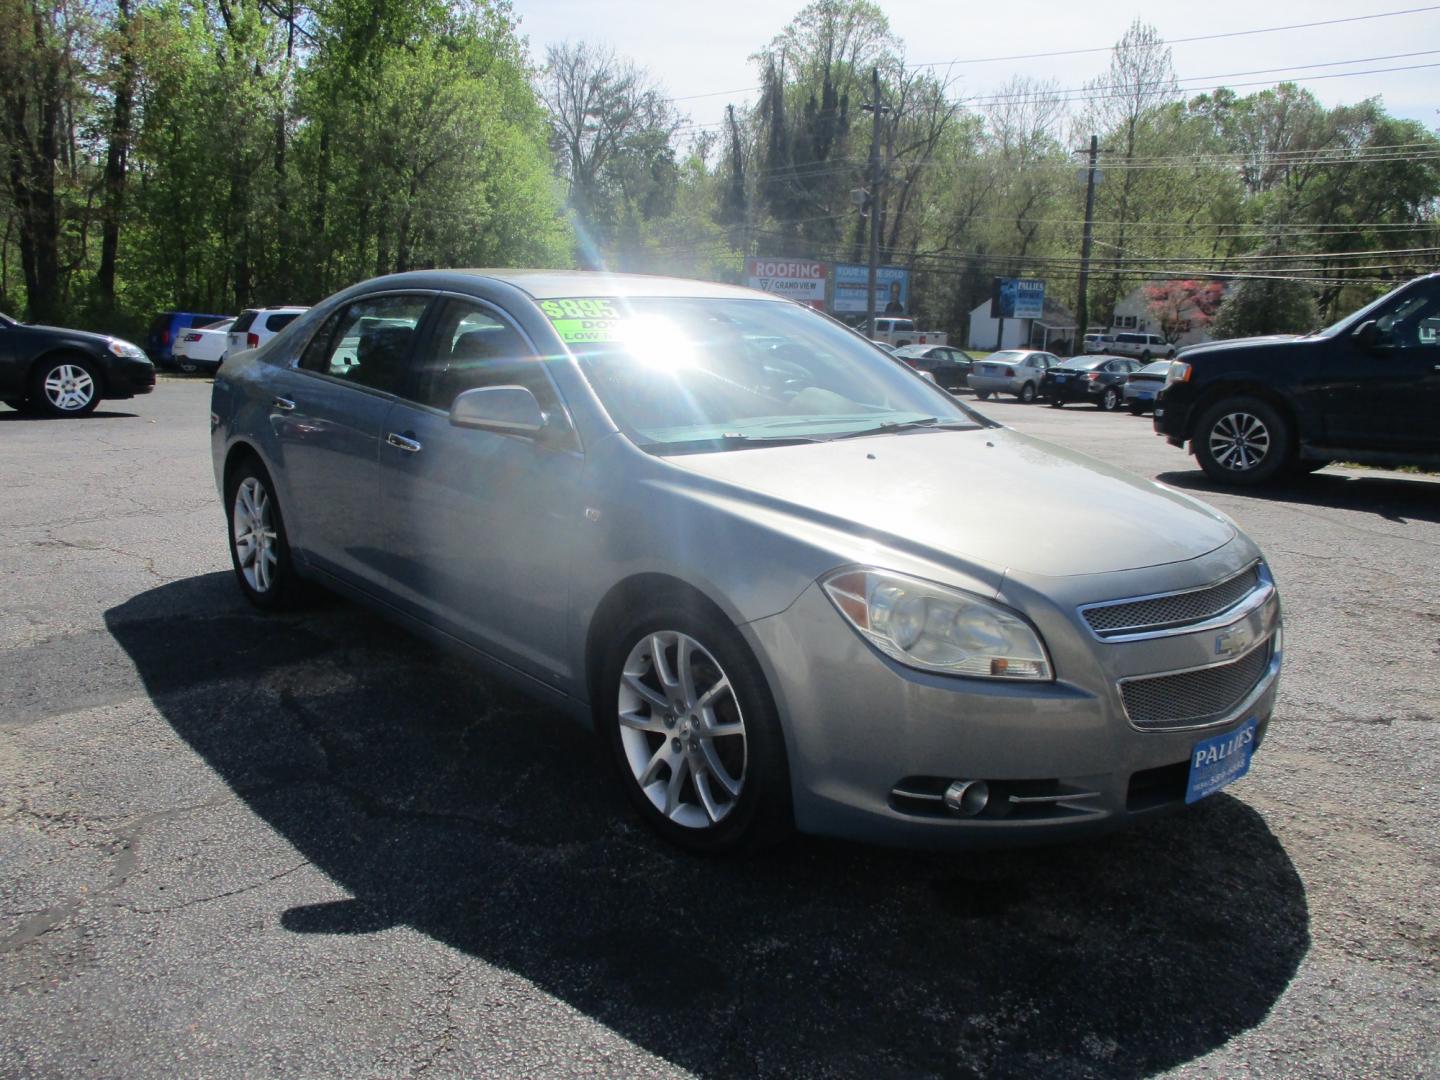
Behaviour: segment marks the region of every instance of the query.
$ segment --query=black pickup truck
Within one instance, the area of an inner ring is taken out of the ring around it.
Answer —
[[[1154,412],[1154,430],[1175,446],[1188,446],[1205,472],[1216,481],[1252,485],[1317,469],[1337,459],[1391,467],[1406,465],[1440,467],[1440,272],[1411,281],[1329,327],[1306,335],[1230,340],[1188,348],[1173,362]]]

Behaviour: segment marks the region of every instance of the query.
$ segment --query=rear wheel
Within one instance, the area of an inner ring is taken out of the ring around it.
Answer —
[[[233,467],[226,486],[226,505],[229,509],[229,544],[237,582],[248,600],[261,609],[280,609],[294,606],[303,596],[303,583],[296,574],[280,508],[268,473],[258,459],[251,457]]]
[[[1244,396],[1222,400],[1209,407],[1199,418],[1192,440],[1192,448],[1198,462],[1211,479],[1224,483],[1255,485],[1266,483],[1289,469],[1295,456],[1291,446],[1289,424],[1275,408],[1259,398]]]
[[[1098,407],[1103,411],[1112,412],[1117,409],[1120,403],[1120,395],[1118,390],[1114,387],[1108,387],[1103,392],[1097,403]]]
[[[1030,382],[1026,382],[1022,386],[1018,395],[1018,398],[1022,403],[1029,404],[1034,402],[1036,398],[1036,388],[1034,384]]]
[[[989,391],[976,391],[976,395],[977,399],[983,401],[988,400],[991,395]]]
[[[27,399],[32,409],[39,414],[54,417],[74,417],[87,415],[95,410],[101,398],[101,385],[99,375],[89,360],[77,355],[62,355],[41,360],[33,369]]]
[[[791,820],[789,779],[778,715],[759,666],[734,628],[699,606],[664,597],[652,612],[632,620],[614,639],[602,676],[596,721],[611,748],[626,794],[651,827],[672,843],[698,852],[727,852],[756,847],[786,834]]]

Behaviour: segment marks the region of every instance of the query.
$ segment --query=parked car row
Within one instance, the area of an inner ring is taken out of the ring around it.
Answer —
[[[183,372],[215,371],[229,354],[261,345],[308,309],[302,306],[277,306],[245,309],[237,316],[209,315],[175,311],[163,312],[152,322],[146,343],[146,353],[157,367],[174,367]]]
[[[1157,358],[1173,359],[1177,355],[1178,347],[1159,334],[1124,331],[1107,333],[1092,332],[1084,335],[1084,354],[1106,354],[1139,359],[1146,364]]]

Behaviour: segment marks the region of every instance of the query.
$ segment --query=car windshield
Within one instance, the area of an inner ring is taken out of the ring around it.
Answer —
[[[708,451],[787,441],[810,441],[907,428],[978,427],[982,422],[954,400],[828,318],[795,305],[742,299],[574,299],[541,300],[540,307],[573,354],[609,413],[637,443],[656,452]]]

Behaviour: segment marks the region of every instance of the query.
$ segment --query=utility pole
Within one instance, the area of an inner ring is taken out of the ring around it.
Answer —
[[[1080,337],[1072,346],[1078,352],[1083,352],[1084,336],[1088,330],[1088,277],[1092,246],[1094,201],[1097,172],[1098,137],[1092,133],[1088,154],[1088,171],[1077,302],[1077,333]]]
[[[872,72],[872,100],[861,107],[872,112],[872,133],[868,169],[869,252],[866,336],[873,339],[875,335],[876,306],[876,291],[879,255],[878,240],[881,174],[879,153],[880,119],[886,108],[881,101],[878,67],[873,67]]]

